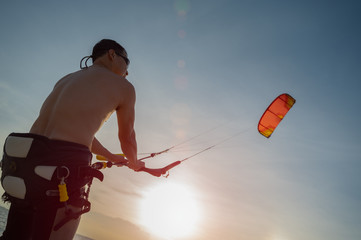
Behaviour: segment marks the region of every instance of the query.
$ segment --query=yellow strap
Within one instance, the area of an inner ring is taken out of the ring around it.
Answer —
[[[69,198],[67,191],[66,185],[64,182],[63,184],[59,184],[58,186],[60,199],[60,202],[66,202]]]
[[[104,156],[98,155],[96,155],[96,159],[99,160],[103,161],[107,161],[107,160]],[[116,154],[114,155],[119,155],[125,157],[125,155],[121,153],[122,154]]]

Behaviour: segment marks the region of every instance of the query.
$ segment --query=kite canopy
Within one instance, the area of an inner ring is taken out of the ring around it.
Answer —
[[[296,100],[288,94],[284,93],[279,96],[271,103],[262,116],[259,122],[258,127],[258,131],[264,136],[268,138],[269,138],[278,125],[284,117],[294,104]]]

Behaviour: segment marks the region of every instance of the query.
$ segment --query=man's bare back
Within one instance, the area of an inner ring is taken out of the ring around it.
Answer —
[[[45,136],[51,139],[63,140],[78,143],[90,147],[95,134],[107,119],[117,108],[120,112],[123,105],[128,104],[132,105],[133,103],[129,101],[130,95],[134,91],[132,86],[126,79],[115,74],[103,67],[95,65],[87,69],[70,74],[61,79],[55,86],[53,90],[44,103],[42,107],[38,118],[29,132]]]
[[[125,159],[108,151],[95,137],[95,134],[112,113],[116,110],[118,129],[118,136],[122,150],[128,161],[128,167],[136,170],[143,167],[144,163],[137,160],[137,145],[134,128],[135,114],[135,90],[132,84],[125,79],[128,73],[127,69],[130,60],[126,58],[126,51],[120,52],[111,48],[105,51],[101,48],[96,50],[96,45],[93,50],[93,66],[70,74],[59,80],[41,108],[39,116],[30,130],[30,133],[46,136],[50,139],[62,140],[81,144],[86,146],[95,154],[101,155],[114,162],[123,162]]]

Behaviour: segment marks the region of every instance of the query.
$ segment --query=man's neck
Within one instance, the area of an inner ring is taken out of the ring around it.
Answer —
[[[97,60],[93,63],[93,65],[91,66],[104,68],[106,69],[110,71],[111,71],[111,67],[109,63],[106,62],[101,59]]]

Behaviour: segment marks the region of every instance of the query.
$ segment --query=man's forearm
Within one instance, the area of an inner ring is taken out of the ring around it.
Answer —
[[[91,147],[91,152],[95,154],[103,156],[108,159],[110,159],[112,155],[112,153],[105,148],[98,140],[94,137]]]
[[[135,163],[137,160],[137,144],[136,140],[135,133],[134,130],[131,135],[126,138],[120,138],[121,146],[121,148],[126,157],[130,162]]]

